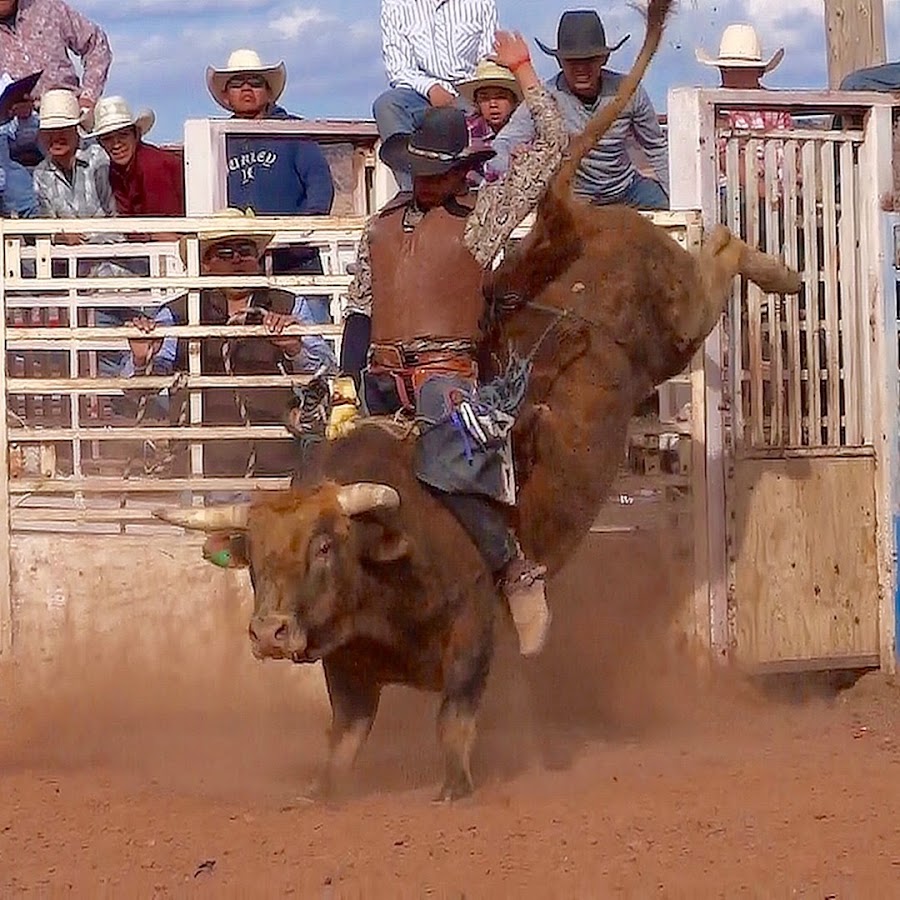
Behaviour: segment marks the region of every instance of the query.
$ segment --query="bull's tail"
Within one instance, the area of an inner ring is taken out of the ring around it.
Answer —
[[[800,290],[803,282],[799,273],[785,265],[777,257],[752,247],[731,232],[725,225],[718,224],[704,242],[699,255],[699,262],[704,280],[709,290],[718,293],[730,291],[733,278],[737,275],[741,275],[756,284],[766,293],[797,294]]]
[[[688,334],[707,334],[719,319],[732,290],[734,278],[740,275],[756,284],[766,293],[798,294],[803,283],[799,273],[785,265],[776,257],[754,248],[732,233],[725,225],[719,224],[712,231],[703,243],[698,255],[698,264],[705,295],[705,303],[695,311],[702,321],[689,323]]]
[[[649,0],[647,11],[647,29],[641,50],[631,70],[623,79],[613,100],[593,117],[583,132],[571,139],[566,158],[551,182],[548,193],[564,199],[568,198],[575,174],[583,158],[612,125],[624,109],[636,90],[659,46],[667,19],[675,5],[674,0]]]

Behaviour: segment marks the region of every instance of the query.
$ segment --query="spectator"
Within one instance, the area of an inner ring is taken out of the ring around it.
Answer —
[[[110,158],[109,177],[118,214],[125,216],[183,216],[185,211],[183,165],[181,155],[174,151],[163,149],[142,140],[156,122],[153,110],[146,110],[135,116],[122,96],[111,96],[100,99],[95,109],[93,135]]]
[[[598,204],[623,204],[644,209],[668,209],[669,180],[667,143],[646,90],[639,86],[621,114],[581,164],[575,180],[575,192]],[[624,75],[604,68],[610,55],[624,43],[628,35],[613,46],[607,46],[604,26],[595,11],[567,11],[561,17],[558,28],[558,47],[552,49],[537,41],[542,51],[557,58],[562,70],[546,84],[556,98],[571,134],[580,133],[592,117],[614,97]],[[497,155],[487,166],[488,177],[500,176],[508,169],[512,150],[533,140],[534,126],[527,107],[521,106],[491,144]],[[630,157],[625,141],[632,134],[655,172],[656,180],[640,175]]]
[[[230,135],[226,137],[228,201],[231,207],[253,211],[258,214],[291,215],[328,215],[335,195],[330,169],[321,149],[315,141],[293,136],[254,135],[251,128],[247,135]],[[252,120],[267,119],[298,120],[277,104],[286,86],[286,70],[283,62],[264,66],[255,50],[239,49],[231,54],[224,69],[207,68],[207,85],[215,101],[239,119]],[[318,248],[302,244],[275,248],[271,253],[274,274],[323,274],[322,260]],[[308,296],[302,299],[305,315],[319,324],[332,322],[327,298]],[[316,352],[309,338],[304,338],[310,352]]]
[[[456,85],[460,95],[473,106],[473,111],[467,115],[467,125],[471,144],[478,142],[489,145],[498,132],[504,127],[522,98],[521,91],[514,75],[506,68],[486,58],[479,63],[472,78]],[[484,182],[484,173],[478,169],[472,169],[467,176],[471,187],[476,188]]]
[[[840,90],[855,91],[900,92],[900,62],[893,62],[871,67],[863,68],[850,73],[843,79],[840,85]]]
[[[382,0],[381,21],[383,56],[390,88],[375,100],[373,110],[380,137],[385,140],[395,134],[410,134],[421,125],[425,111],[430,106],[439,107],[455,105],[457,101],[456,83],[471,77],[478,61],[492,54],[498,18],[495,0],[446,0],[440,3],[425,3],[420,0]],[[407,172],[394,171],[401,192],[411,190],[412,180]]]
[[[20,117],[34,118],[30,93],[39,77],[40,72],[14,82],[5,71],[0,78],[0,147],[0,192],[3,217],[30,217],[37,214],[37,204],[31,171],[18,159],[15,152],[17,128]]]
[[[460,95],[473,105],[474,110],[467,118],[470,134],[473,139],[490,142],[507,123],[522,99],[522,94],[514,75],[507,68],[487,59],[479,63],[472,78],[456,85]]]
[[[302,215],[330,213],[334,192],[332,177],[323,153],[315,141],[289,136],[252,135],[252,131],[246,135],[229,135],[226,140],[229,203],[235,208],[252,209],[259,214]],[[238,50],[232,53],[225,68],[217,69],[210,66],[207,70],[207,85],[215,101],[239,119],[252,120],[270,119],[295,120],[300,118],[290,114],[277,103],[285,87],[286,75],[284,63],[264,66],[254,50]]]
[[[36,91],[41,96],[50,88],[67,87],[76,94],[80,109],[91,110],[104,89],[111,60],[111,53],[107,37],[102,29],[79,13],[62,0],[0,0],[0,59],[4,68],[14,78],[22,78],[38,70],[43,70]],[[69,53],[80,59],[84,72],[80,81]]]
[[[289,292],[272,288],[236,289],[210,288],[200,292],[200,323],[210,325],[263,324],[272,334],[268,340],[253,338],[231,340],[203,339],[201,350],[201,372],[206,375],[235,375],[309,372],[319,368],[321,360],[309,358],[298,336],[282,334],[287,324],[304,321],[298,299]],[[246,232],[216,231],[200,234],[200,274],[220,276],[243,276],[259,274],[261,259],[274,235],[259,232],[253,225],[253,214],[230,208],[216,215],[228,218],[247,218]],[[126,375],[146,373],[163,374],[188,371],[188,342],[173,338],[155,339],[151,336],[156,325],[187,324],[188,299],[184,296],[161,308],[153,319],[138,317],[132,323],[148,334],[147,340],[130,340],[131,356],[126,367]],[[205,442],[205,474],[243,477],[251,466],[255,474],[290,474],[297,456],[292,440],[253,442],[232,440]],[[204,424],[235,425],[245,424],[242,408],[246,410],[246,420],[253,424],[281,424],[292,395],[289,387],[243,389],[215,388],[204,391]],[[172,398],[169,416],[177,422],[188,399],[186,394]],[[329,349],[331,371],[337,367]],[[186,245],[182,241],[182,256],[186,256]]]
[[[116,210],[109,179],[109,159],[105,151],[95,143],[82,148],[78,128],[84,117],[75,91],[67,89],[53,89],[44,94],[41,101],[39,138],[47,156],[34,170],[34,183],[40,216],[56,218],[87,218],[115,216]],[[56,236],[60,243],[77,244],[87,241],[101,243],[121,240],[120,236],[105,234],[85,235],[70,234]]]
[[[766,90],[761,81],[762,77],[776,68],[783,61],[784,49],[780,47],[768,61],[763,61],[760,39],[751,24],[730,24],[722,33],[718,57],[712,57],[701,48],[696,51],[696,59],[703,64],[718,67],[720,74],[720,84],[722,88],[742,90]],[[790,130],[795,126],[789,111],[783,109],[719,110],[720,132],[718,146],[720,173],[720,187],[723,191],[726,183],[725,168],[725,156],[728,138],[722,131],[743,132],[763,132]],[[765,157],[764,146],[758,148],[757,180],[759,197],[765,197]],[[777,177],[780,186],[783,176],[783,150],[779,146],[776,151]],[[744,178],[743,151],[742,146],[740,172],[742,184]]]

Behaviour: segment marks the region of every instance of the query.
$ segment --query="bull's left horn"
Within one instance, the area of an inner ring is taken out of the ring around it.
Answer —
[[[154,510],[153,515],[158,518],[171,524],[187,529],[207,532],[247,530],[249,506],[244,504],[185,509],[162,509]]]
[[[339,487],[338,493],[338,501],[343,511],[347,516],[351,517],[380,508],[397,509],[400,504],[400,495],[394,488],[382,484],[361,482]]]

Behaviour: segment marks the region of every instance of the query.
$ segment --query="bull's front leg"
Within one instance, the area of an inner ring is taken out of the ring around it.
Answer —
[[[316,787],[315,793],[322,798],[333,798],[344,788],[361,749],[370,732],[377,710],[382,685],[361,678],[332,661],[327,659],[322,662],[332,710],[332,722],[329,734],[328,759]]]
[[[474,787],[471,772],[471,753],[476,733],[476,717],[485,688],[493,650],[493,606],[497,601],[492,595],[487,609],[483,608],[457,620],[445,656],[443,699],[438,716],[438,736],[443,750],[445,771],[444,783],[436,800],[451,801],[471,795]]]

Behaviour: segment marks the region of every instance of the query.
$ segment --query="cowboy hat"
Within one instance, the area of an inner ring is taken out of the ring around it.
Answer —
[[[41,76],[42,70],[17,80],[13,80],[7,72],[3,72],[0,76],[0,124],[8,121],[12,115],[12,107],[17,103],[30,96]]]
[[[731,24],[725,28],[721,37],[718,57],[713,58],[700,47],[695,52],[696,59],[702,64],[724,68],[760,68],[765,72],[770,72],[780,64],[784,55],[784,48],[779,48],[767,62],[763,62],[760,40],[754,26],[747,24]]]
[[[229,207],[211,214],[210,218],[234,221],[244,221],[247,225],[247,230],[221,230],[209,225],[197,231],[197,235],[199,242],[199,252],[201,259],[211,245],[226,240],[243,239],[252,241],[256,246],[260,256],[274,237],[274,233],[254,230],[255,214],[252,209],[243,210]],[[179,241],[179,254],[183,263],[187,266],[187,237],[182,237]]]
[[[133,115],[130,108],[124,98],[120,96],[110,96],[99,99],[94,109],[94,126],[90,136],[97,137],[131,126],[136,128],[141,137],[149,132],[155,122],[155,113],[150,109],[144,109],[137,116]]]
[[[557,48],[550,48],[535,37],[535,42],[542,51],[559,59],[583,59],[606,55],[618,49],[629,39],[630,35],[625,36],[613,46],[607,46],[605,31],[601,20],[596,12],[592,10],[565,11],[559,21],[557,35]]]
[[[415,176],[426,176],[443,174],[459,166],[474,167],[495,155],[495,151],[480,142],[469,143],[469,135],[464,112],[456,107],[429,107],[424,114],[422,123],[413,134],[396,134],[383,141],[379,156],[391,169],[408,172]]]
[[[283,60],[275,65],[264,65],[256,51],[248,49],[238,49],[231,53],[224,69],[217,69],[212,66],[207,67],[206,78],[209,91],[217,103],[225,109],[232,110],[227,100],[226,85],[229,79],[236,74],[256,73],[264,77],[276,102],[286,87],[286,69]]]
[[[39,130],[66,128],[80,125],[85,120],[84,112],[80,106],[79,99],[73,91],[65,88],[57,88],[46,91],[41,98],[39,120]]]
[[[493,87],[505,89],[513,93],[518,100],[522,100],[522,92],[515,77],[509,69],[488,59],[479,62],[472,77],[455,85],[459,94],[474,104],[476,92],[482,88]]]

